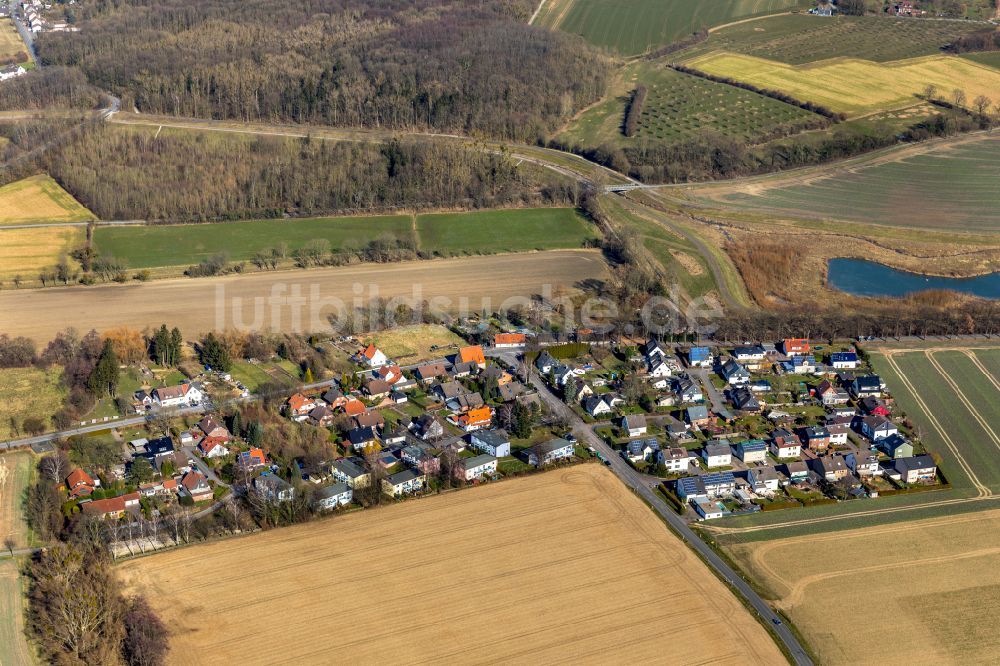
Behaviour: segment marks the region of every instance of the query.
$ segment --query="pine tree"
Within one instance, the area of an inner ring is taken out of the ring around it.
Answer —
[[[306,384],[310,384],[314,382],[313,374],[312,373],[311,368],[307,367],[305,371],[303,379]]]
[[[116,396],[120,376],[119,363],[110,339],[106,339],[97,363],[88,378],[87,386],[91,393],[99,397],[106,395]]]
[[[233,435],[238,437],[242,435],[242,428],[241,415],[239,411],[235,411],[232,417],[231,422],[231,430]]]
[[[175,366],[179,364],[181,359],[181,351],[183,343],[183,338],[178,328],[174,327],[170,334],[170,342],[169,346],[170,354],[169,362],[171,366]]]
[[[260,447],[263,442],[263,431],[259,421],[251,421],[247,428],[245,437],[248,444],[255,447]]]
[[[209,333],[205,338],[200,349],[200,361],[206,366],[221,372],[225,372],[229,370],[231,366],[231,359],[227,350],[215,336],[214,333]]]

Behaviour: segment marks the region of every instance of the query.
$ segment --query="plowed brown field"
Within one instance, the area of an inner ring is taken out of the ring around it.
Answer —
[[[266,533],[162,553],[122,564],[121,571],[131,590],[142,590],[173,631],[169,662],[174,664],[369,663],[684,663],[777,664],[785,661],[767,633],[704,565],[603,466],[586,465]]]

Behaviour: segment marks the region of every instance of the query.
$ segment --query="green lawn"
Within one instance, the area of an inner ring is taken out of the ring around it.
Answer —
[[[98,251],[127,261],[130,268],[147,268],[190,265],[223,252],[233,261],[249,260],[256,252],[271,249],[283,243],[292,251],[316,239],[327,239],[334,251],[346,248],[359,249],[372,240],[384,235],[405,238],[411,235],[411,219],[408,215],[300,219],[292,220],[258,220],[202,224],[99,227],[94,236]]]
[[[264,383],[277,381],[289,385],[295,384],[298,380],[298,367],[288,361],[261,363],[254,364],[244,361],[238,361],[231,366],[230,373],[234,381],[240,381],[252,392]]]
[[[573,208],[538,208],[531,209],[497,210],[462,213],[426,214],[417,216],[417,227],[421,250],[443,255],[468,254],[483,254],[581,247],[585,241],[596,237],[596,229]]]
[[[717,50],[746,54],[790,64],[802,64],[842,56],[857,57],[878,62],[885,62],[940,53],[941,48],[962,34],[983,28],[981,24],[970,24],[952,21],[896,20],[873,16],[867,17],[842,16],[830,18],[799,14],[784,16],[776,16],[724,28],[712,34],[708,40],[684,52],[684,58]]]
[[[807,5],[806,0],[548,0],[535,24],[583,36],[587,41],[623,55],[636,55],[680,39],[696,31],[746,17],[782,11]]]

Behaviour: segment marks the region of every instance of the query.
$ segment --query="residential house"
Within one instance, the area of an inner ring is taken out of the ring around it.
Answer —
[[[413,372],[417,380],[425,384],[433,383],[436,379],[447,376],[448,372],[446,366],[440,362],[420,366]]]
[[[414,469],[406,469],[390,476],[382,480],[382,488],[383,492],[394,497],[400,496],[406,494],[420,492],[424,487],[426,483],[426,475]]]
[[[180,486],[177,479],[169,479],[142,484],[138,488],[139,493],[145,497],[160,496],[171,496],[180,491]]]
[[[473,432],[470,436],[470,444],[473,448],[493,456],[500,457],[505,457],[511,455],[511,449],[510,440],[505,430],[495,429],[488,430],[480,430]]]
[[[648,428],[645,415],[641,414],[629,414],[624,417],[622,421],[622,427],[627,431],[629,438],[639,437],[646,434]]]
[[[487,406],[471,409],[461,414],[450,416],[449,420],[457,426],[466,432],[471,432],[483,428],[489,427],[492,422],[493,413],[491,407]]]
[[[930,455],[918,455],[920,456],[898,458],[893,461],[893,468],[899,475],[902,482],[909,484],[916,483],[920,481],[932,481],[936,478],[937,470],[936,465]]]
[[[788,430],[783,428],[778,428],[772,434],[771,451],[778,459],[797,458],[801,455],[801,441],[798,436]]]
[[[856,398],[860,399],[868,397],[879,397],[882,395],[884,384],[879,376],[874,375],[856,377],[851,385],[851,392]]]
[[[693,427],[699,428],[706,425],[709,425],[713,420],[710,415],[707,407],[703,405],[698,405],[696,406],[688,407],[685,411],[685,417],[688,423]]]
[[[363,391],[372,400],[378,400],[389,395],[392,390],[392,385],[387,381],[380,379],[370,379],[364,384]]]
[[[391,364],[380,367],[376,372],[377,377],[392,386],[404,380],[404,376],[402,370],[396,365]]]
[[[318,427],[328,427],[333,424],[336,418],[336,414],[331,408],[324,404],[321,404],[311,411],[307,419],[308,424]]]
[[[509,402],[514,400],[526,393],[526,388],[520,382],[512,381],[512,382],[500,385],[498,388],[498,398],[504,402]]]
[[[231,434],[219,419],[214,416],[210,415],[204,418],[199,422],[198,427],[201,431],[203,435],[198,445],[199,450],[204,457],[211,458],[215,458],[228,455],[229,451],[225,445],[231,440]]]
[[[585,374],[585,370],[561,364],[554,367],[552,371],[553,379],[557,386],[564,386],[571,377],[578,377]]]
[[[836,417],[827,421],[826,428],[829,433],[829,442],[831,446],[840,446],[847,445],[849,441],[849,434],[853,417]]]
[[[127,512],[136,513],[140,510],[140,492],[134,492],[111,498],[88,501],[80,505],[82,512],[107,519],[119,519]]]
[[[439,438],[444,435],[444,427],[437,417],[430,414],[424,414],[414,419],[410,426],[414,434],[419,438],[425,441],[431,441]]]
[[[749,369],[759,369],[763,364],[766,358],[766,353],[763,347],[759,345],[745,346],[736,347],[733,352],[734,359]]]
[[[732,359],[728,359],[720,368],[720,374],[730,386],[743,386],[749,384],[750,380],[750,374],[748,370]]]
[[[876,476],[882,474],[877,455],[861,453],[850,453],[844,457],[849,469],[857,476],[862,477]]]
[[[439,473],[440,469],[440,459],[423,448],[413,445],[403,447],[400,451],[400,456],[403,461],[419,470],[421,472],[428,475],[435,475]]]
[[[596,395],[586,398],[583,402],[583,407],[587,413],[594,417],[596,417],[612,413],[612,408],[603,395]]]
[[[296,393],[289,397],[286,403],[286,414],[292,419],[300,422],[305,420],[313,409],[317,407],[316,400],[301,393]]]
[[[474,363],[480,368],[486,368],[486,361],[482,347],[478,345],[462,347],[456,357],[456,363]]]
[[[659,378],[664,379],[670,377],[672,373],[672,367],[666,362],[665,362],[662,356],[656,356],[648,365],[648,376],[651,378]]]
[[[164,457],[172,456],[175,450],[173,441],[168,435],[151,440],[142,440],[144,444],[138,444],[139,439],[132,442],[129,445],[136,444],[132,449],[132,457],[133,461],[139,458],[145,458],[155,469],[157,459]]]
[[[735,478],[732,472],[724,471],[725,472],[710,473],[699,476],[681,478],[677,481],[676,486],[678,496],[685,501],[701,498],[705,499],[729,496],[735,491]]]
[[[662,357],[666,355],[663,349],[655,339],[649,338],[644,344],[640,346],[640,352],[647,361],[647,362],[651,362],[654,357]]]
[[[361,401],[355,398],[349,398],[343,405],[342,409],[345,414],[349,416],[356,416],[365,413],[367,410],[367,406]]]
[[[456,477],[468,482],[480,479],[489,476],[495,476],[497,472],[498,460],[495,456],[488,454],[481,454],[470,458],[460,458],[456,467],[455,472]]]
[[[474,361],[469,361],[467,362],[455,362],[449,370],[448,375],[453,378],[463,378],[479,372],[480,366]]]
[[[749,464],[761,462],[765,462],[767,457],[767,446],[763,440],[755,439],[753,440],[739,442],[736,446],[738,456],[744,464]]]
[[[657,397],[655,401],[656,407],[671,407],[676,405],[678,401],[676,397],[672,394],[665,394]]]
[[[523,347],[526,343],[526,335],[522,333],[499,333],[494,336],[494,347],[499,349]]]
[[[573,444],[561,438],[557,438],[534,446],[526,451],[527,462],[532,465],[539,466],[565,459],[572,458],[575,452]]]
[[[388,363],[388,359],[386,355],[373,344],[370,344],[358,353],[358,362],[370,368],[378,368]]]
[[[661,461],[668,473],[674,474],[687,472],[691,459],[691,455],[687,449],[679,447],[671,447],[662,451]]]
[[[346,506],[350,504],[353,498],[353,490],[346,482],[339,482],[319,489],[316,493],[314,503],[317,510],[331,510],[341,506]]]
[[[725,514],[724,507],[721,506],[719,502],[699,498],[692,501],[697,514],[704,520],[710,520],[722,518]]]
[[[781,346],[782,351],[785,355],[790,357],[800,355],[808,354],[810,350],[810,347],[808,339],[795,338],[783,339]]]
[[[782,362],[780,366],[783,371],[788,374],[803,375],[811,375],[820,373],[820,369],[814,357],[807,355],[793,356],[787,361]]]
[[[862,434],[869,438],[872,442],[877,442],[882,439],[886,438],[899,432],[897,426],[883,416],[877,415],[870,415],[861,419],[861,426]]]
[[[768,380],[761,379],[752,381],[749,388],[755,394],[767,393],[772,391],[772,386]]]
[[[767,495],[776,492],[779,487],[779,478],[776,469],[772,466],[752,467],[748,473],[748,480],[755,493],[763,495]]]
[[[705,444],[702,452],[702,456],[705,461],[706,467],[711,468],[726,466],[730,465],[732,460],[730,441],[724,440],[713,440]]]
[[[254,489],[269,501],[278,502],[285,502],[290,501],[294,498],[295,492],[295,488],[289,483],[283,479],[273,474],[263,474],[253,480]]]
[[[359,428],[355,427],[348,431],[347,435],[347,439],[354,451],[359,452],[367,451],[374,448],[379,442],[376,434],[373,428],[369,427],[363,427]]]
[[[203,398],[203,394],[201,390],[193,384],[185,382],[175,386],[153,389],[152,394],[152,399],[155,405],[161,408],[176,407],[185,407],[199,405]]]
[[[352,489],[365,488],[370,484],[371,477],[369,472],[360,464],[354,460],[346,458],[335,460],[331,467],[331,473],[334,478],[345,483]]]
[[[100,486],[100,481],[93,478],[84,470],[77,468],[72,471],[66,478],[65,482],[71,498],[77,499],[91,495],[96,488]]]
[[[384,416],[377,410],[373,410],[360,414],[356,415],[350,420],[356,428],[372,428],[377,430],[381,430],[385,424]]]
[[[793,462],[789,462],[784,465],[785,469],[785,473],[791,483],[801,483],[807,481],[809,477],[809,469],[805,462],[801,461],[797,461]]]
[[[731,392],[731,398],[735,408],[744,412],[760,412],[762,409],[762,405],[759,399],[745,387],[741,387]]]
[[[819,398],[824,406],[842,405],[847,403],[850,398],[849,394],[845,391],[837,388],[828,380],[824,379],[816,388],[816,397]]]
[[[814,461],[815,471],[828,481],[833,482],[843,479],[849,475],[850,469],[844,457],[840,455],[833,455],[831,456],[816,458]]]
[[[262,449],[252,446],[249,450],[238,452],[236,456],[236,467],[250,471],[267,465],[266,457]]]
[[[673,389],[682,403],[700,402],[704,400],[702,389],[699,383],[694,381],[689,378],[680,378],[675,381]]]
[[[858,365],[858,358],[856,352],[835,352],[830,355],[830,365],[835,369],[856,369]]]
[[[859,405],[863,413],[869,415],[878,415],[888,417],[890,413],[888,408],[883,400],[878,397],[873,396],[869,396],[860,400]]]
[[[537,358],[535,362],[535,366],[541,374],[546,375],[559,363],[546,351],[542,351]]]
[[[629,458],[633,462],[638,462],[651,460],[659,457],[661,450],[659,442],[656,438],[649,438],[647,439],[638,439],[629,441],[626,446],[626,452]]]
[[[714,360],[709,347],[697,346],[689,348],[687,355],[689,365],[695,367],[712,367]]]
[[[895,433],[879,440],[877,444],[878,448],[894,459],[912,457],[914,453],[914,448],[911,443],[898,433]]]
[[[806,447],[812,451],[821,452],[826,450],[830,445],[830,434],[827,428],[823,426],[809,426],[804,429],[803,434]]]
[[[196,502],[213,499],[213,491],[206,477],[197,471],[190,471],[181,478],[181,494],[189,497]]]
[[[229,454],[229,450],[221,441],[206,437],[198,443],[198,448],[202,456],[209,459],[223,457]]]
[[[26,74],[27,70],[23,66],[15,64],[12,64],[0,67],[0,82]]]

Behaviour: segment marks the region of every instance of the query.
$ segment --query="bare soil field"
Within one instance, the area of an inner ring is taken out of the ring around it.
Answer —
[[[462,299],[467,300],[470,313],[495,308],[511,297],[529,298],[542,292],[545,285],[572,289],[579,281],[604,278],[608,271],[599,251],[580,249],[478,257],[402,262],[390,265],[363,264],[303,271],[273,272],[199,279],[183,278],[124,285],[80,286],[34,290],[11,290],[0,292],[0,330],[12,336],[25,335],[43,344],[69,325],[81,331],[125,325],[140,329],[166,322],[190,336],[211,330],[231,328],[316,331],[330,330],[329,317],[338,313],[338,301],[350,308],[354,303],[367,304],[372,297],[438,299],[436,306],[439,311],[456,312],[462,308]]]
[[[939,664],[988,663],[1000,652],[1000,638],[994,629],[1000,622],[1000,509],[841,532],[727,546],[729,552],[770,594],[796,624],[822,663]]]
[[[127,562],[119,568],[129,590],[142,590],[173,632],[169,664],[261,663],[448,663],[727,663],[778,664],[784,660],[766,632],[702,563],[602,466],[585,465],[286,529],[182,549]]]

